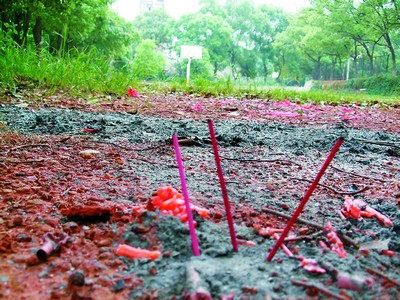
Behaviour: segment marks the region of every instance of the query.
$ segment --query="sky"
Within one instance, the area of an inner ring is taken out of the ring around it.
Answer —
[[[174,17],[177,18],[186,13],[194,13],[199,9],[198,0],[166,0],[165,3],[166,9],[169,14]],[[137,16],[139,12],[139,6],[140,0],[116,0],[112,6],[113,9],[122,17],[129,21],[133,20]],[[309,6],[309,0],[257,0],[254,2],[258,4],[261,3],[270,4],[282,8],[288,12],[295,12],[300,9],[304,7]]]

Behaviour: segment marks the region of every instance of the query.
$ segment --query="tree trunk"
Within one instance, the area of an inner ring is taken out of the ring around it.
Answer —
[[[389,34],[384,34],[383,36],[386,42],[386,43],[391,55],[392,67],[392,72],[393,76],[397,76],[396,58],[396,54],[392,43],[390,38]]]
[[[214,64],[214,77],[218,76],[217,75],[218,68],[218,64],[216,61]]]
[[[334,57],[332,57],[331,64],[330,79],[331,80],[335,79],[335,69],[337,62],[337,57],[332,58]]]
[[[265,61],[262,62],[263,66],[264,74],[263,73],[264,83],[267,83],[267,79],[268,71],[267,65]]]
[[[317,62],[317,66],[318,80],[322,80],[322,70],[321,63],[321,59],[322,58],[318,57]]]
[[[27,45],[27,37],[29,29],[30,15],[30,13],[28,9],[26,13],[24,13],[23,25],[23,29],[22,44],[25,48]]]
[[[279,82],[281,82],[282,79],[281,78],[283,70],[285,63],[285,55],[284,51],[280,52],[282,53],[282,60],[279,64],[279,73],[277,78],[275,79]],[[279,63],[279,60],[278,61]]]
[[[58,53],[62,53],[60,52],[66,49],[63,49],[63,36],[61,34],[57,34],[57,43],[56,50]]]
[[[354,41],[354,54],[353,58],[354,70],[354,78],[358,78],[358,52],[357,43],[358,42]]]
[[[42,18],[41,16],[37,16],[35,24],[33,28],[33,33],[35,44],[38,53],[41,49],[42,33]]]

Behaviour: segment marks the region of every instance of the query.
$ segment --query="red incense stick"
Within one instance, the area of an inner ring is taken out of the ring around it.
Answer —
[[[222,169],[219,155],[218,150],[218,146],[212,121],[208,119],[208,124],[212,143],[217,170],[220,182],[221,189],[225,207],[227,219],[230,232],[232,246],[234,251],[238,253],[238,244],[236,238],[235,232],[231,210],[225,182]]]
[[[182,192],[184,197],[189,227],[192,244],[192,248],[194,256],[199,256],[200,254],[199,247],[195,230],[194,225],[192,213],[189,200],[186,183],[185,175],[180,150],[178,139],[176,134],[173,134],[172,138],[175,150],[176,156],[179,172],[181,182]]]
[[[293,225],[300,214],[311,195],[325,171],[331,162],[344,140],[341,136],[336,142],[331,151],[325,162],[305,195],[302,200],[300,204],[289,221],[286,227],[280,236],[274,247],[270,252],[266,260],[271,261],[280,246]]]

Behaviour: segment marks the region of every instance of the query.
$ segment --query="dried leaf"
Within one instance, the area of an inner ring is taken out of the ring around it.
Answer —
[[[360,246],[360,250],[366,249],[371,250],[373,250],[372,249],[381,251],[382,250],[386,250],[388,249],[388,245],[390,241],[390,237],[389,239],[383,240],[376,240],[368,242],[362,243]]]

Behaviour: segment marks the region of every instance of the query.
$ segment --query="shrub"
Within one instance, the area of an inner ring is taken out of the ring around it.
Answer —
[[[366,89],[367,93],[371,94],[382,95],[400,95],[400,78],[392,75],[384,74],[383,75],[379,75],[367,78],[363,78],[353,79],[349,80],[347,87],[355,90]]]
[[[132,64],[132,69],[134,76],[140,79],[153,79],[158,78],[162,75],[165,65],[165,61],[163,57],[162,53],[156,51],[156,46],[154,41],[150,40],[145,40],[140,44],[139,44],[136,50],[136,55],[134,60]]]

